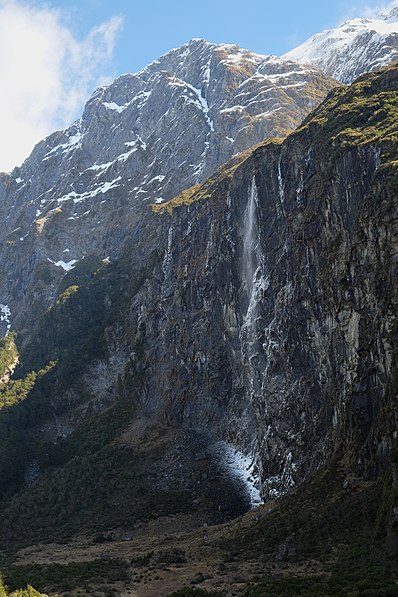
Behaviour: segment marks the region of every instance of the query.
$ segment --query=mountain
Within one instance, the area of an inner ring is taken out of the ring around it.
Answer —
[[[347,594],[348,589],[395,591],[397,546],[397,275],[397,66],[365,76],[348,88],[339,86],[286,140],[269,140],[233,158],[201,184],[164,203],[140,203],[135,224],[117,258],[82,260],[66,273],[48,310],[37,316],[29,335],[15,339],[20,353],[20,366],[1,392],[0,440],[1,492],[1,547],[11,553],[20,548],[15,567],[6,564],[6,578],[19,580],[30,573],[40,579],[39,589],[71,591],[62,585],[66,572],[85,583],[88,567],[96,578],[116,579],[119,594],[166,595],[186,584],[204,583],[211,591],[223,587],[229,595],[246,589],[246,584],[265,575],[265,586],[247,590],[246,595],[265,595],[270,581],[280,595],[282,567],[295,574],[301,569],[313,594]],[[224,522],[256,505],[260,507],[245,518],[208,533],[207,525]]]
[[[284,58],[306,64],[311,64],[336,79],[344,83],[350,83],[360,75],[382,67],[398,59],[398,7],[394,6],[391,10],[370,18],[357,18],[346,21],[336,28],[324,31],[313,36],[299,46],[285,54]]]
[[[171,198],[186,188],[199,183],[233,155],[271,136],[282,136],[294,129],[309,111],[318,104],[335,83],[315,69],[270,56],[261,56],[235,46],[210,44],[202,40],[193,40],[188,45],[170,52],[135,75],[123,75],[108,87],[99,89],[88,102],[81,119],[66,130],[54,133],[37,145],[29,158],[9,175],[3,173],[0,183],[0,202],[3,225],[1,239],[4,249],[0,257],[2,318],[4,327],[11,320],[18,328],[28,287],[36,283],[35,294],[40,293],[37,283],[38,270],[49,280],[43,299],[45,306],[51,304],[57,284],[64,273],[90,254],[112,259],[119,253],[124,242],[136,225],[136,206],[148,202],[160,202]]]
[[[192,586],[181,595],[207,595],[192,589],[194,583],[228,595],[307,594],[394,594],[397,578],[397,266],[397,66],[363,76],[347,89],[316,70],[281,58],[259,56],[237,47],[195,41],[164,56],[136,75],[126,75],[93,94],[80,121],[40,142],[22,166],[1,177],[2,242],[0,254],[0,320],[7,335],[0,340],[0,565],[10,590],[31,583],[44,592],[165,596],[187,584]],[[304,581],[282,577],[300,574]]]

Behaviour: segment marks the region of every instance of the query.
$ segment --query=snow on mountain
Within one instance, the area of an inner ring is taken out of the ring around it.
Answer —
[[[231,157],[268,137],[285,136],[313,109],[336,83],[315,69],[284,59],[256,54],[235,45],[215,44],[196,39],[178,49],[172,50],[137,73],[120,76],[111,85],[98,89],[87,103],[81,119],[65,130],[53,133],[37,145],[28,159],[11,173],[0,176],[0,208],[3,223],[0,240],[5,249],[0,256],[0,270],[4,282],[0,291],[0,301],[13,304],[17,296],[23,299],[22,289],[29,281],[23,270],[29,253],[29,272],[33,272],[40,262],[45,269],[51,268],[50,277],[55,284],[64,271],[62,256],[65,247],[71,247],[68,262],[74,266],[85,256],[93,254],[101,258],[117,256],[136,221],[135,213],[139,205],[162,202],[176,196],[184,189],[201,182]],[[6,276],[16,259],[21,267],[11,276]]]
[[[349,83],[362,74],[382,67],[398,59],[398,5],[389,11],[381,13],[371,18],[357,18],[346,21],[336,28],[324,31],[313,36],[299,46],[285,54],[284,58],[317,67],[330,76],[345,83]]]

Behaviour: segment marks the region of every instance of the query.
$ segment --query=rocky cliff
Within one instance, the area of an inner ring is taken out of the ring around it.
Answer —
[[[397,239],[394,224],[395,202],[396,68],[391,68],[382,74],[360,80],[347,91],[339,89],[311,118],[282,144],[270,142],[245,159],[232,174],[227,168],[214,188],[203,190],[187,199],[188,207],[178,207],[178,199],[154,210],[168,228],[168,246],[163,263],[163,274],[158,305],[146,300],[142,307],[151,373],[147,391],[150,405],[163,409],[172,419],[230,440],[258,458],[264,497],[282,494],[336,452],[351,453],[353,472],[362,475],[376,474],[391,452],[396,419],[379,421],[392,380],[396,307],[396,267]]]
[[[395,222],[397,210],[397,67],[392,67],[362,78],[349,88],[337,88],[300,128],[283,142],[272,140],[233,158],[199,187],[195,187],[164,203],[141,204],[136,209],[137,222],[116,260],[86,259],[65,274],[52,307],[34,322],[34,334],[22,336],[20,367],[2,393],[2,518],[2,543],[14,542],[16,528],[20,543],[73,535],[82,529],[87,531],[131,528],[143,520],[183,512],[191,526],[228,519],[267,498],[283,495],[331,460],[339,459],[348,483],[355,479],[367,482],[389,471],[388,485],[392,492],[396,483],[396,374],[397,240]],[[391,525],[395,505],[393,496],[385,514]]]
[[[10,323],[17,328],[30,327],[32,294],[37,314],[53,303],[61,278],[85,258],[91,256],[114,259],[139,224],[137,213],[144,202],[160,202],[170,199],[184,189],[200,183],[231,156],[271,136],[283,136],[294,129],[336,83],[315,69],[271,56],[262,56],[232,45],[217,45],[193,39],[189,44],[168,53],[138,73],[123,75],[108,87],[99,89],[87,103],[82,118],[66,130],[54,133],[37,145],[29,158],[9,175],[2,174],[0,184],[0,208],[2,220],[0,268],[1,275],[0,300],[2,333]]]

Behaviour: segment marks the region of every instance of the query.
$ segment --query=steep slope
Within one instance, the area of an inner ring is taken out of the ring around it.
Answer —
[[[4,546],[70,537],[82,531],[92,538],[95,532],[133,533],[144,520],[181,515],[187,528],[225,520],[259,502],[258,490],[265,499],[282,495],[330,462],[338,460],[345,486],[370,482],[384,473],[386,499],[379,522],[382,532],[396,534],[397,324],[396,258],[398,251],[397,229],[397,67],[392,67],[335,90],[304,124],[284,142],[270,141],[231,160],[201,186],[162,204],[141,205],[139,224],[120,258],[112,263],[97,261],[85,270],[81,264],[67,274],[55,304],[37,323],[35,334],[22,346],[18,376],[5,387],[2,397],[7,407],[1,414],[1,541]]]
[[[346,21],[336,28],[316,34],[299,46],[285,54],[284,58],[296,61],[305,64],[311,64],[331,76],[344,83],[349,83],[362,74],[379,68],[398,60],[398,7],[394,7],[389,11],[383,12],[372,18],[357,18]]]
[[[181,48],[170,52],[135,75],[124,75],[108,87],[99,89],[88,102],[82,118],[65,131],[57,132],[38,144],[29,158],[9,175],[3,174],[0,181],[0,205],[2,221],[0,267],[0,304],[3,329],[12,322],[19,330],[23,320],[30,322],[30,296],[36,294],[36,310],[52,304],[61,277],[88,255],[113,259],[120,253],[127,238],[133,234],[139,219],[137,212],[144,201],[159,202],[169,199],[184,189],[202,181],[231,156],[271,136],[283,136],[295,128],[314,106],[319,103],[335,83],[311,67],[304,67],[282,59],[254,54],[237,46],[210,44],[202,40],[194,40]]]
[[[390,67],[339,89],[284,143],[271,141],[232,160],[199,188],[142,212],[141,228],[120,262],[99,266],[94,277],[82,278],[78,289],[72,284],[48,312],[33,343],[20,356],[38,368],[55,353],[60,364],[43,373],[25,402],[1,414],[3,450],[21,468],[34,457],[34,466],[19,493],[2,465],[2,544],[21,545],[76,537],[70,544],[33,547],[19,553],[16,566],[7,567],[6,578],[15,587],[31,580],[40,588],[77,596],[79,590],[103,592],[111,586],[116,594],[158,597],[188,584],[248,597],[284,594],[328,595],[345,594],[390,595],[396,594],[398,539],[397,508],[397,220],[398,67]],[[291,494],[223,527],[204,528],[237,492],[222,463],[224,440],[232,440],[258,463],[265,496]],[[31,429],[48,415],[48,402],[52,417],[75,428],[63,441],[39,445]],[[112,397],[105,403],[101,375],[113,384]],[[96,367],[80,362],[96,346]],[[74,363],[76,338],[88,342]],[[191,534],[175,531],[202,525]],[[247,587],[255,578],[261,585]]]

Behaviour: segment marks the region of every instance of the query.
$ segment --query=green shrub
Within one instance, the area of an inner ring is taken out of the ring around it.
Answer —
[[[15,334],[12,332],[6,336],[0,339],[0,378],[6,373],[16,360],[18,356],[17,348],[15,342]]]

